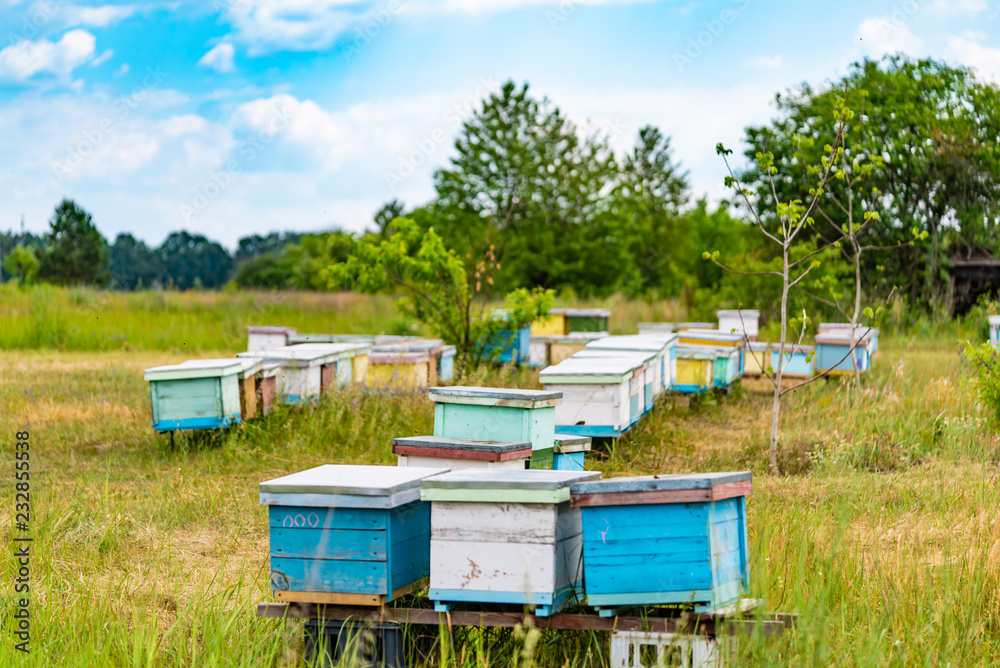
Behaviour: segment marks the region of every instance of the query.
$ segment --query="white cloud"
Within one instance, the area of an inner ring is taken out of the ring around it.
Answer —
[[[127,63],[123,63],[115,72],[113,76],[117,78],[126,75],[130,70],[130,65]]]
[[[767,69],[772,70],[784,68],[783,56],[779,55],[762,56],[746,59],[741,63],[744,67],[752,69]]]
[[[114,53],[113,49],[107,49],[99,56],[92,61],[91,64],[92,67],[96,67],[102,64],[108,60],[113,57]]]
[[[912,33],[907,24],[908,16],[901,14],[867,18],[861,22],[856,33],[860,41],[860,49],[866,55],[877,58],[885,54],[900,52],[913,55],[922,49],[923,42]]]
[[[36,41],[25,40],[9,46],[0,51],[0,80],[24,81],[39,73],[50,73],[62,77],[68,76],[75,68],[91,59],[95,51],[96,40],[93,35],[82,29],[68,31],[57,43],[43,39]]]
[[[197,65],[207,67],[219,73],[231,72],[234,68],[234,58],[235,50],[233,45],[229,43],[220,43],[207,52],[199,61]]]
[[[1000,82],[1000,48],[985,46],[982,42],[986,39],[982,33],[970,31],[958,36],[949,36],[947,42],[946,57],[967,66],[974,68],[980,77],[995,82]]]
[[[933,0],[930,5],[929,8],[937,13],[950,16],[963,15],[977,15],[987,10],[989,4],[984,0]]]
[[[63,9],[62,18],[66,25],[73,26],[83,26],[106,27],[131,16],[136,12],[137,8],[132,5],[105,5],[96,7],[76,6],[68,6]]]

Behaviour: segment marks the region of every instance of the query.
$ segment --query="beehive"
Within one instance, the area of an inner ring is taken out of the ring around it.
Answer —
[[[367,358],[371,349],[370,345],[362,343],[305,343],[294,345],[295,349],[306,351],[327,352],[334,356],[324,365],[321,377],[321,391],[331,390],[337,387],[342,387],[352,382],[358,382],[355,377],[354,371],[357,366],[356,362],[361,358],[361,368],[367,367]]]
[[[862,336],[866,337],[869,351],[869,357],[877,351],[879,335],[879,329],[859,324],[855,326],[855,336]],[[852,326],[848,323],[820,323],[818,326],[818,333],[823,334],[835,332],[845,336],[849,336]]]
[[[562,315],[565,319],[565,335],[581,332],[594,333],[608,333],[609,326],[610,310],[594,308],[560,308],[550,310],[550,315]]]
[[[995,347],[1000,347],[1000,316],[988,316],[988,319],[990,331],[990,342]]]
[[[760,314],[758,310],[744,310],[723,310],[717,311],[718,325],[718,330],[722,332],[736,333],[741,335],[745,335],[748,339],[753,340],[757,339],[759,328],[759,320]]]
[[[145,370],[144,377],[149,383],[153,427],[157,431],[220,429],[241,421],[239,375],[243,369],[243,363],[238,359],[193,361],[179,365],[162,366]]]
[[[555,409],[555,423],[558,431],[563,434],[596,437],[618,437],[628,429],[641,414],[638,395],[632,389],[644,383],[641,374],[642,364],[634,359],[624,358],[612,358],[583,360],[571,358],[561,363],[544,369],[539,374],[539,382],[548,390],[562,392],[563,401]]]
[[[277,396],[277,376],[281,367],[281,363],[274,361],[261,361],[261,370],[258,375],[256,386],[258,411],[260,415],[267,415],[272,411],[275,405]]]
[[[271,587],[276,600],[351,605],[380,605],[415,589],[429,572],[430,505],[420,500],[419,487],[421,480],[446,472],[447,468],[325,465],[259,484],[260,502],[268,506]]]
[[[499,331],[494,338],[481,343],[484,347],[484,354],[487,359],[503,364],[511,364],[528,363],[530,359],[530,327],[524,327],[516,330],[506,329]]]
[[[870,365],[870,338],[855,337],[856,347],[853,346],[849,331],[838,330],[819,333],[815,338],[815,367],[816,373],[828,372],[829,375],[852,375],[856,367],[862,373],[867,371]]]
[[[662,365],[657,353],[645,351],[625,350],[587,349],[576,354],[572,359],[577,360],[622,359],[629,359],[642,363],[642,394],[639,405],[641,413],[649,412],[654,405],[656,380]]]
[[[748,586],[748,551],[745,497],[752,493],[751,472],[733,472],[678,475],[664,475],[579,482],[572,485],[572,506],[581,509],[583,556],[587,604],[598,608],[603,617],[613,615],[618,608],[663,604],[693,603],[697,612],[712,611],[737,602]]]
[[[407,387],[424,387],[437,384],[439,377],[441,359],[445,348],[443,340],[417,337],[391,336],[378,336],[372,351],[371,365],[383,367],[372,370],[374,384],[381,385]],[[426,365],[426,369],[417,369],[412,365]]]
[[[713,329],[692,328],[680,332],[678,340],[680,345],[697,346],[723,352],[725,356],[724,361],[720,361],[720,357],[716,355],[715,379],[727,386],[732,381],[724,382],[724,378],[732,377],[732,380],[742,376],[744,367],[744,352],[746,340],[743,334],[728,332],[723,332]],[[727,370],[731,362],[733,350],[737,351],[735,374],[730,374]]]
[[[289,344],[289,338],[297,334],[297,332],[294,328],[290,328],[277,326],[247,326],[247,333],[248,340],[247,347],[247,351],[252,352],[283,347]]]
[[[796,378],[809,378],[813,376],[816,351],[814,347],[800,344],[786,344],[786,349],[784,357],[784,361],[781,365],[781,372],[783,377]],[[776,374],[779,368],[779,355],[780,345],[776,343],[771,345],[771,354],[770,363]]]
[[[241,369],[237,375],[238,383],[241,420],[252,420],[260,414],[257,385],[263,366],[263,362],[254,358],[237,358],[236,362],[241,363]],[[216,362],[227,365],[233,363],[233,358],[219,360],[196,360],[183,362],[181,366],[195,367],[202,366],[207,362]]]
[[[745,363],[744,374],[750,376],[759,376],[763,375],[768,366],[771,366],[770,346],[768,342],[751,342],[745,354]]]
[[[450,345],[445,345],[441,350],[438,366],[438,381],[451,381],[454,377],[454,364],[457,350],[456,346]]]
[[[666,336],[675,335],[678,331],[677,327],[678,323],[672,322],[638,322],[638,331],[640,336]]]
[[[670,333],[665,335],[652,336],[632,335],[606,337],[588,344],[587,350],[602,350],[635,351],[652,353],[656,355],[656,362],[653,368],[652,389],[653,395],[657,396],[667,389],[672,382],[673,369],[676,365],[676,356],[675,349],[678,335]],[[651,380],[647,378],[647,384]]]
[[[714,367],[717,351],[697,346],[677,345],[677,378],[671,389],[675,392],[688,394],[704,392],[713,387]]]
[[[561,362],[578,352],[584,350],[589,343],[607,337],[607,332],[580,332],[568,335],[548,336],[531,336],[530,341],[530,364],[543,367]]]
[[[585,467],[585,453],[590,451],[592,447],[592,438],[583,436],[556,433],[553,466],[554,470],[582,471]]]
[[[490,468],[525,469],[532,454],[532,444],[527,441],[489,441],[430,436],[417,436],[393,439],[393,453],[397,455],[399,466],[433,467],[438,466],[456,470],[467,468]]]
[[[362,354],[369,348],[363,344],[348,344],[302,344],[264,351],[241,353],[237,357],[257,358],[282,363],[277,375],[277,393],[283,402],[291,404],[299,404],[317,400],[323,390],[330,390],[351,380],[352,374],[352,360],[355,355]]]
[[[579,511],[569,505],[569,488],[572,483],[600,478],[599,472],[486,469],[465,469],[426,479],[421,486],[421,499],[431,502],[431,555],[429,596],[438,610],[447,610],[450,604],[459,602],[512,604],[537,606],[535,615],[547,616],[582,598],[581,532]]]
[[[551,468],[555,428],[555,412],[562,400],[561,392],[459,386],[430,388],[429,397],[435,404],[435,419],[434,436],[475,440],[532,442],[531,468]]]

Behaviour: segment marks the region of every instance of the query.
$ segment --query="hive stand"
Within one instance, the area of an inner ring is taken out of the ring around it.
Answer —
[[[705,636],[657,632],[625,631],[617,631],[612,634],[610,642],[610,668],[723,668],[722,655],[719,649],[719,640]],[[652,663],[644,662],[647,652],[642,651],[644,647],[650,647]]]
[[[404,634],[399,624],[392,622],[370,622],[351,620],[323,620],[311,619],[306,622],[304,632],[304,644],[306,665],[313,666],[330,667],[347,665],[353,668],[408,668],[404,652]]]

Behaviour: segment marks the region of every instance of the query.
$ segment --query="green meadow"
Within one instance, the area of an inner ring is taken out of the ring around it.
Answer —
[[[246,324],[285,324],[306,332],[419,332],[393,311],[391,298],[345,294],[148,292],[128,294],[37,287],[21,292],[5,284],[0,293],[0,437],[5,456],[0,517],[5,547],[0,560],[0,666],[297,666],[303,663],[301,622],[256,618],[255,604],[270,599],[266,515],[256,496],[258,482],[323,463],[394,464],[390,439],[432,431],[433,406],[421,393],[371,393],[349,387],[309,409],[286,409],[213,437],[180,436],[173,442],[152,432],[144,368],[200,356],[231,356],[244,349]],[[750,595],[763,600],[765,609],[799,614],[798,627],[781,638],[740,637],[731,666],[963,666],[1000,664],[1000,446],[973,397],[959,350],[961,340],[982,340],[981,324],[974,322],[909,326],[884,331],[872,369],[859,392],[840,380],[819,380],[787,398],[782,415],[781,477],[768,475],[766,453],[771,404],[767,381],[746,379],[730,395],[662,399],[628,436],[595,452],[587,466],[611,475],[752,469],[755,488],[748,501],[751,556]],[[425,663],[431,666],[601,666],[607,663],[607,634],[524,631],[493,636],[443,628]],[[13,648],[16,561],[13,555],[15,433],[31,432],[31,653],[24,656]],[[638,320],[683,318],[677,303],[611,300],[614,332],[631,332]],[[537,371],[500,368],[462,380],[469,384],[537,388]]]

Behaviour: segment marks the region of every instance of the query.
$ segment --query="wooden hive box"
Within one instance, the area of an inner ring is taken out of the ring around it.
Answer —
[[[538,319],[531,324],[530,329],[530,336],[562,336],[568,333],[565,314],[561,312],[554,312],[551,309],[548,315]]]
[[[638,408],[638,398],[632,393],[633,385],[642,382],[641,375],[642,364],[631,358],[612,358],[585,360],[571,358],[561,363],[544,369],[539,374],[539,381],[548,390],[561,392],[564,400],[555,409],[555,424],[559,433],[570,435],[616,438],[630,428]],[[640,374],[637,381],[635,374]]]
[[[157,367],[145,370],[144,377],[149,383],[153,429],[160,432],[182,430],[206,430],[224,428],[241,420],[239,377],[244,365],[237,359],[192,361],[184,364]]]
[[[556,433],[553,466],[553,470],[560,470],[581,471],[585,469],[585,454],[592,449],[592,437]]]
[[[457,354],[457,347],[453,345],[446,345],[442,347],[438,365],[438,372],[437,376],[439,381],[449,381],[454,379],[454,368],[455,358]]]
[[[767,342],[751,342],[745,355],[745,361],[744,374],[748,376],[762,376],[767,367],[772,365],[770,353],[770,344]]]
[[[263,362],[255,358],[236,358],[236,362],[241,365],[241,369],[237,375],[239,391],[239,397],[241,420],[248,420],[256,418],[261,414],[258,399],[257,382],[263,367]],[[234,360],[232,358],[218,360],[197,360],[184,362],[179,366],[188,366],[195,367],[202,366],[206,362],[217,362],[221,364],[231,364]]]
[[[565,334],[582,333],[607,333],[611,311],[607,309],[585,308],[561,308],[550,310],[550,314],[560,315],[564,316],[566,323]]]
[[[247,349],[248,352],[253,352],[283,347],[289,344],[289,338],[297,334],[297,332],[294,328],[290,328],[277,326],[247,326],[247,333],[248,340]]]
[[[988,316],[988,320],[990,332],[990,343],[995,347],[1000,347],[1000,316],[994,316]]]
[[[713,387],[714,367],[717,351],[699,346],[677,345],[677,378],[671,389],[675,392],[689,394],[704,392]]]
[[[664,336],[675,335],[678,331],[677,327],[678,323],[672,322],[638,322],[638,331],[640,336]]]
[[[620,608],[664,604],[694,604],[696,612],[709,612],[738,602],[748,585],[748,551],[745,497],[752,493],[751,473],[745,472],[647,476],[575,483],[572,487],[572,506],[581,509],[585,585],[588,604],[597,608],[602,616],[612,616]]]
[[[786,344],[784,360],[781,364],[782,373],[783,377],[796,378],[809,378],[813,376],[816,349],[812,346],[792,344]],[[770,363],[776,374],[779,367],[779,354],[780,344],[771,344]]]
[[[510,329],[503,330],[492,340],[483,342],[486,357],[502,364],[513,364],[528,363],[530,359],[530,327],[524,327],[515,331]]]
[[[758,310],[721,310],[716,313],[718,320],[718,330],[722,332],[736,333],[741,335],[745,335],[748,339],[753,340],[757,338],[759,330],[759,320],[760,314]]]
[[[281,368],[281,363],[274,361],[261,361],[261,370],[257,377],[256,389],[257,393],[257,403],[259,415],[263,416],[272,412],[277,400],[277,376]]]
[[[715,359],[713,363],[713,385],[717,388],[728,388],[737,380],[742,376],[742,349],[725,349],[721,350],[715,350]]]
[[[372,370],[375,375],[374,384],[409,388],[424,387],[436,384],[439,378],[440,363],[445,346],[443,340],[414,337],[378,336],[372,351],[373,356],[377,357],[378,361],[371,360],[371,364],[384,367]],[[416,369],[411,365],[425,365],[426,369]]]
[[[430,388],[429,397],[435,404],[435,417],[434,436],[473,440],[530,442],[532,446],[531,468],[552,468],[556,407],[563,401],[561,392],[460,386]]]
[[[655,399],[655,380],[662,365],[657,353],[631,350],[586,349],[574,355],[574,359],[580,360],[617,358],[622,359],[631,359],[641,363],[643,379],[642,396],[639,400],[641,413],[649,412],[653,407]]]
[[[656,356],[652,369],[652,378],[647,378],[647,383],[651,383],[652,395],[658,396],[667,389],[671,383],[671,352],[676,345],[677,335],[672,334],[665,336],[646,336],[638,335],[610,336],[588,343],[587,351],[601,351],[599,350],[651,353]]]
[[[435,610],[446,611],[453,602],[494,603],[537,606],[535,615],[547,616],[582,598],[581,532],[579,511],[569,505],[569,488],[572,483],[600,478],[599,472],[549,471],[490,469],[466,469],[423,480],[420,499],[431,502],[431,554],[429,598],[435,601]]]
[[[855,336],[865,336],[867,340],[869,352],[869,357],[875,353],[878,347],[879,329],[857,324],[855,331]],[[819,334],[824,334],[834,332],[839,333],[846,337],[850,336],[851,325],[848,323],[820,323],[817,330]],[[1000,318],[998,318],[998,327],[1000,327]],[[991,316],[991,325],[992,321],[993,316]]]
[[[446,468],[325,465],[259,484],[260,502],[268,507],[271,588],[277,600],[348,605],[381,605],[418,588],[429,569],[430,505],[419,498],[419,485],[423,479],[446,472]]]
[[[331,350],[324,345],[319,348],[313,348],[314,344],[301,344],[263,351],[239,353],[237,358],[254,358],[281,363],[276,378],[276,390],[281,402],[289,404],[301,404],[318,400],[324,387],[331,385],[335,376],[338,357],[342,357],[342,353]]]
[[[863,338],[852,351],[852,341],[849,332],[837,331],[828,331],[817,334],[815,338],[815,369],[816,373],[828,372],[829,375],[853,375],[855,367],[862,373],[866,372],[870,365],[870,350],[868,337]],[[853,340],[858,342],[858,337]]]
[[[736,377],[742,376],[744,367],[744,355],[746,340],[743,334],[739,333],[725,332],[713,329],[693,329],[681,331],[678,338],[679,344],[699,346],[729,353],[733,350],[738,350]],[[729,363],[730,355],[726,355],[726,364]]]
[[[548,364],[557,364],[586,349],[590,343],[606,338],[609,335],[605,332],[579,332],[568,335],[550,338]]]
[[[331,390],[337,387],[343,387],[352,382],[362,382],[368,362],[368,357],[373,347],[364,343],[308,343],[298,344],[294,347],[303,350],[312,350],[320,352],[329,352],[335,356],[324,366],[321,376],[321,392]],[[360,369],[361,380],[355,376],[355,369]]]
[[[393,453],[397,455],[399,466],[433,467],[438,466],[456,470],[468,468],[499,468],[523,470],[528,467],[528,463],[532,455],[532,444],[527,441],[490,441],[431,436],[417,436],[393,439]]]

